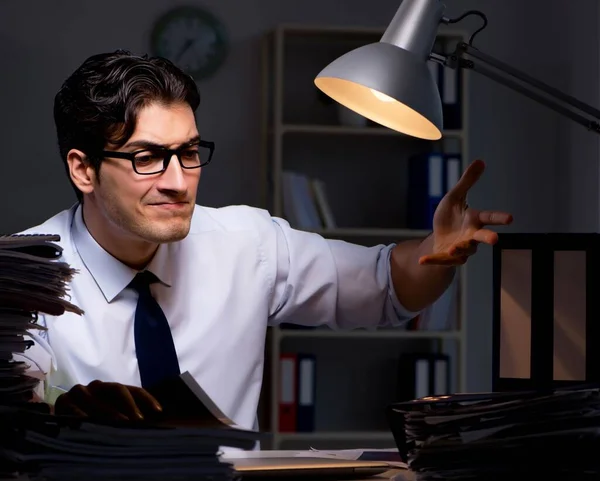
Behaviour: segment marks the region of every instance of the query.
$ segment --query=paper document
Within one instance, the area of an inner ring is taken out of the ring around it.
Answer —
[[[311,447],[311,450],[302,452],[301,456],[312,456],[333,458],[350,460],[381,461],[385,462],[394,467],[406,469],[408,468],[407,464],[401,460],[399,453],[397,448],[381,449],[353,449],[331,450],[318,450]]]
[[[353,449],[331,450],[319,450],[312,448],[309,450],[260,450],[240,452],[225,452],[221,455],[221,459],[234,458],[278,458],[301,457],[324,458],[329,458],[351,460],[378,461],[386,462],[392,467],[396,468],[407,469],[407,464],[400,459],[397,448],[383,449]]]

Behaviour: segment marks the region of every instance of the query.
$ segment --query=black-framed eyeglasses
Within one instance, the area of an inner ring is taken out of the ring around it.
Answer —
[[[155,148],[147,148],[133,152],[103,151],[100,153],[106,158],[110,158],[125,159],[131,161],[134,171],[140,175],[150,175],[164,172],[167,168],[174,154],[183,169],[194,169],[202,167],[210,163],[214,152],[215,144],[210,141],[200,140],[189,145],[183,146],[177,149]]]

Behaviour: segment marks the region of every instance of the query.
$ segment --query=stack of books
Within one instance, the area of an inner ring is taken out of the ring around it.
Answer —
[[[416,481],[446,480],[501,481],[508,479],[558,478],[573,481],[599,479],[600,468],[600,391],[597,386],[582,386],[531,392],[514,393],[464,394],[419,399],[390,406],[395,415],[403,416],[408,467],[415,472]]]
[[[27,375],[27,364],[13,360],[13,354],[25,352],[32,344],[26,334],[35,329],[44,329],[36,322],[39,312],[59,316],[67,311],[83,314],[79,308],[68,301],[68,284],[77,272],[60,259],[62,252],[56,235],[0,236],[0,480],[57,481],[132,481],[175,480],[180,481],[206,479],[227,481],[238,477],[233,466],[220,458],[222,447],[252,449],[261,438],[260,433],[239,428],[222,414],[187,372],[167,383],[154,393],[163,405],[165,416],[157,421],[124,422],[112,423],[87,417],[55,415],[48,404],[34,401],[33,392],[38,380]]]

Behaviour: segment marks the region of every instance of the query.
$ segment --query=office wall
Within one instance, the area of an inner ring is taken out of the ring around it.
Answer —
[[[587,131],[568,119],[560,118],[560,146],[556,160],[558,168],[556,214],[561,230],[572,232],[596,232],[600,227],[599,188],[600,136]],[[545,47],[560,58],[566,73],[562,87],[565,91],[592,106],[600,108],[600,78],[599,74],[600,42],[599,32],[600,18],[600,9],[597,2],[590,0],[576,0],[569,9],[559,5],[554,9],[555,17],[563,19],[561,23],[557,24],[555,33]]]
[[[148,48],[148,33],[153,21],[172,4],[164,0],[107,0],[103,2],[79,1],[5,0],[0,3],[0,54],[4,62],[0,77],[2,161],[0,175],[1,231],[14,232],[39,222],[75,201],[56,152],[52,114],[53,96],[66,76],[90,54],[124,47],[140,53]],[[597,144],[553,113],[484,78],[471,75],[470,114],[471,127],[470,156],[486,159],[488,172],[471,194],[470,203],[474,206],[512,210],[516,220],[510,231],[535,231],[597,228]],[[203,135],[217,142],[215,163],[205,170],[199,192],[199,202],[209,205],[258,202],[259,118],[259,35],[281,22],[377,26],[386,25],[400,3],[394,0],[306,0],[299,2],[288,0],[189,0],[206,6],[225,21],[233,39],[231,55],[218,75],[200,85],[203,97],[199,123]],[[504,0],[447,0],[448,16],[455,16],[472,7],[486,11],[490,24],[475,43],[479,48],[560,87],[571,89],[595,102],[597,98],[598,71],[597,9],[595,0],[574,0],[566,10],[560,0]],[[491,325],[491,250],[485,246],[469,264],[469,390],[486,389],[489,385]],[[464,28],[477,28],[478,20],[464,21]]]

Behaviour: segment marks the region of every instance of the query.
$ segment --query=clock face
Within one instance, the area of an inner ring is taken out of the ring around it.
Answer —
[[[168,59],[198,80],[206,78],[214,74],[226,58],[228,51],[228,41],[225,29],[219,20],[210,13],[197,7],[181,7],[168,12],[157,21],[152,32],[151,41],[153,54]]]

